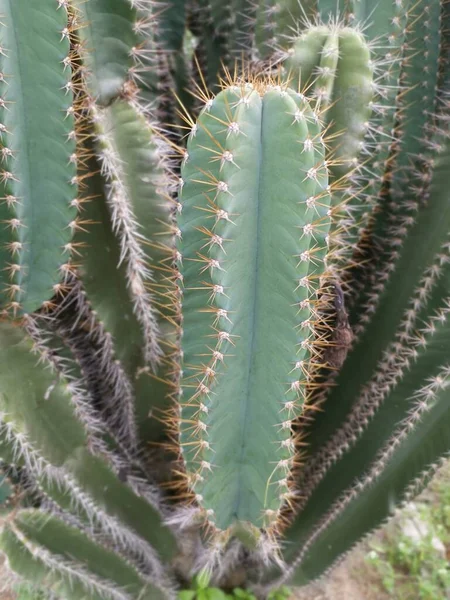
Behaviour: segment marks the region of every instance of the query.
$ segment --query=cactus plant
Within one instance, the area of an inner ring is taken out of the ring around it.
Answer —
[[[165,7],[151,0],[40,0],[38,9],[24,0],[0,0],[1,267],[0,272],[0,545],[12,570],[51,596],[100,600],[286,597],[286,584],[304,585],[326,573],[357,542],[424,486],[449,450],[450,201],[446,180],[450,163],[448,2],[380,1],[374,9],[364,2],[218,2],[214,0],[170,0]]]

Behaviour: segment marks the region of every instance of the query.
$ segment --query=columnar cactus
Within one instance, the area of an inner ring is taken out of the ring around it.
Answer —
[[[248,522],[259,528],[272,525],[289,493],[288,476],[296,451],[290,428],[307,400],[308,373],[313,372],[321,330],[318,290],[326,275],[327,243],[330,226],[328,176],[320,119],[303,95],[265,82],[227,87],[205,107],[190,135],[182,171],[183,185],[180,195],[180,268],[183,284],[182,310],[184,315],[182,331],[183,377],[181,381],[181,447],[194,491],[210,513],[210,522],[226,531],[236,520]],[[261,447],[261,435],[268,443]]]
[[[450,165],[448,3],[383,0],[374,8],[363,2],[276,1],[221,3],[214,0],[171,0],[164,8],[151,0],[41,0],[38,8],[23,0],[0,0],[1,267],[0,272],[0,544],[11,569],[48,596],[99,600],[228,598],[236,587],[265,600],[285,584],[304,585],[324,574],[363,536],[387,518],[391,510],[421,490],[449,448],[449,324],[450,208],[447,174]]]

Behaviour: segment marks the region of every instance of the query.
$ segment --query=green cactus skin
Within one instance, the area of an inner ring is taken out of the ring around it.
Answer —
[[[327,23],[341,21],[346,14],[348,2],[348,0],[317,0],[318,6],[318,13],[320,18],[322,22]]]
[[[276,515],[287,489],[283,482],[293,459],[294,443],[289,437],[289,428],[280,426],[301,412],[305,393],[304,373],[313,347],[312,322],[317,320],[311,305],[325,271],[326,237],[330,223],[327,214],[329,203],[327,168],[324,163],[324,147],[317,118],[302,95],[279,87],[259,93],[249,86],[226,88],[205,108],[190,135],[182,176],[179,250],[184,289],[182,347],[184,370],[181,425],[183,454],[196,491],[219,529],[228,529],[237,519],[258,525]],[[262,436],[271,442],[263,448],[259,442]],[[278,298],[276,304],[270,300],[274,292]]]
[[[158,22],[158,36],[161,42],[163,48],[172,53],[180,52],[182,48],[184,39],[186,15],[186,10],[187,0],[170,0],[157,18]],[[148,5],[151,6],[152,2],[148,2]]]
[[[8,501],[13,494],[13,488],[5,473],[4,473],[0,467],[0,515]]]
[[[319,106],[328,109],[332,98],[337,72],[338,62],[342,55],[342,49],[340,48],[343,32],[339,32],[331,30],[328,34],[321,49],[320,58],[320,62],[316,69],[314,90],[312,95],[316,95]],[[342,67],[346,67],[344,60],[340,70],[342,72]],[[356,33],[351,31],[352,34]]]
[[[291,47],[293,40],[300,35],[300,33],[307,29],[318,20],[318,13],[317,0],[279,0],[276,4],[276,10],[273,18],[275,22],[277,43],[279,47],[285,50]]]
[[[412,167],[418,170],[417,185],[421,185],[421,180],[423,173],[420,158],[426,148],[427,141],[431,136],[432,117],[437,107],[435,101],[435,92],[438,82],[438,72],[440,48],[440,6],[422,1],[416,3],[411,11],[407,27],[405,59],[402,70],[401,83],[408,91],[401,95],[398,114],[400,133],[400,143],[409,149],[407,155],[400,146],[393,168],[390,190],[394,201],[399,201],[404,195],[404,187],[407,180],[411,181],[411,177],[405,178],[405,171],[410,175]],[[414,159],[411,166],[411,158],[407,159],[408,154]],[[424,103],[429,109],[423,109]]]
[[[257,3],[252,0],[233,0],[233,11],[235,15],[233,31],[231,35],[230,54],[232,59],[244,64],[251,59],[256,22],[257,7]]]
[[[270,59],[277,44],[277,18],[280,7],[276,0],[261,0],[259,5],[256,19],[255,34],[255,45],[257,49],[259,59],[264,60]]]
[[[394,2],[383,0],[378,4],[379,10],[373,11],[368,3],[361,2],[355,3],[355,21],[363,26],[366,39],[370,41],[372,61],[375,66],[376,95],[373,102],[374,110],[362,152],[362,163],[358,175],[358,183],[362,191],[360,195],[367,204],[374,204],[380,196],[385,178],[385,174],[390,168],[390,153],[394,140],[394,128],[396,124],[396,98],[400,91],[400,75],[404,53],[405,36],[407,31],[410,4],[409,0]]]
[[[7,554],[11,568],[23,578],[38,585],[40,584],[53,594],[54,591],[71,600],[80,600],[85,597],[89,589],[89,598],[96,600],[104,599],[111,600],[128,600],[129,596],[123,593],[120,589],[116,591],[114,583],[108,582],[102,579],[94,577],[72,561],[67,563],[59,557],[55,557],[43,547],[29,542],[18,529],[10,524],[1,534],[1,546]]]
[[[338,59],[336,69],[336,73],[331,100],[332,104],[327,112],[326,119],[332,125],[330,129],[330,136],[336,135],[336,151],[333,157],[338,164],[332,167],[333,175],[337,177],[343,177],[356,164],[363,145],[363,140],[371,114],[371,106],[374,90],[370,51],[363,35],[347,27],[338,32]],[[323,64],[329,41],[327,40],[322,52],[321,68],[333,69],[333,65]],[[332,56],[334,59],[336,44],[332,42],[331,48]]]
[[[167,66],[163,68],[164,61],[157,59],[158,20],[155,15],[153,5],[147,2],[128,0],[118,0],[111,7],[108,0],[73,0],[74,20],[80,43],[79,51],[83,64],[81,73],[85,87],[99,107],[106,107],[115,99],[126,95],[137,109],[151,121],[160,108],[159,95],[162,90],[161,80],[163,76],[170,77]]]
[[[190,104],[186,102],[185,97],[181,98],[181,102],[187,112],[198,112],[199,108],[198,103],[192,104],[192,98],[197,99],[199,94],[207,93],[207,89],[213,89],[217,86],[222,70],[222,65],[229,65],[229,49],[226,44],[230,41],[224,34],[229,35],[232,29],[227,12],[228,6],[223,3],[218,4],[210,3],[206,0],[198,0],[191,4],[188,19],[188,27],[196,42],[191,62],[191,66],[194,82]]]
[[[0,33],[2,41],[1,70],[5,75],[0,82],[1,105],[0,110],[1,147],[2,154],[0,206],[1,230],[0,258],[3,265],[0,274],[1,303],[14,313],[34,311],[61,289],[61,282],[67,274],[67,263],[70,257],[70,244],[77,211],[72,203],[77,194],[76,167],[70,56],[65,11],[57,11],[53,0],[44,0],[36,11],[23,1],[1,0],[0,7],[2,18]],[[36,56],[40,57],[40,63],[36,65]]]
[[[316,77],[316,70],[320,63],[321,52],[331,29],[324,25],[320,25],[304,31],[289,50],[284,65],[287,77],[292,88],[298,91],[308,90],[314,84]]]
[[[19,570],[31,579],[32,583],[41,583],[42,573],[45,577],[49,568],[53,575],[54,589],[64,593],[64,598],[86,598],[86,592],[90,597],[103,598],[108,595],[115,600],[137,597],[141,594],[143,598],[165,600],[168,596],[141,578],[132,566],[128,564],[114,553],[93,542],[86,533],[67,525],[63,521],[34,510],[22,510],[6,526],[1,537],[1,545],[13,551],[13,558]]]

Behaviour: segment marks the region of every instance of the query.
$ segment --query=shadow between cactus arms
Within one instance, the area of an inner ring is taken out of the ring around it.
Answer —
[[[47,597],[74,600],[222,600],[226,598],[282,600],[290,593],[286,585],[302,586],[326,574],[356,543],[423,488],[450,449],[450,205],[449,2],[437,0],[359,2],[316,0],[165,0],[39,0],[0,0],[0,465],[1,547],[9,569]]]

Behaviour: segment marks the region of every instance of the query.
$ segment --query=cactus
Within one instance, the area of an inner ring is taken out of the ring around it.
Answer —
[[[450,448],[448,339],[450,306],[450,201],[446,179],[450,163],[448,2],[330,2],[174,0],[164,6],[145,0],[41,0],[38,11],[23,0],[0,0],[0,125],[2,160],[0,275],[0,546],[11,570],[49,596],[109,600],[248,597],[263,600],[286,596],[286,584],[304,585],[324,575],[360,539],[383,522],[391,511],[421,490]]]
[[[324,163],[325,149],[318,117],[300,94],[275,86],[255,83],[255,87],[239,86],[224,89],[202,113],[187,143],[187,158],[181,171],[184,183],[180,196],[180,269],[183,279],[183,332],[181,347],[185,367],[182,382],[181,445],[188,472],[194,483],[193,488],[211,514],[211,520],[220,529],[227,530],[236,519],[260,527],[274,521],[288,488],[275,482],[285,479],[286,465],[293,457],[295,447],[288,432],[293,418],[299,414],[306,397],[306,382],[298,363],[306,370],[314,354],[315,342],[312,330],[320,307],[314,306],[321,278],[326,277],[326,239],[330,224],[327,168]],[[263,449],[259,447],[257,431],[271,442]],[[232,447],[241,466],[238,470],[229,459]],[[269,370],[268,354],[276,358]],[[271,299],[275,293],[278,299],[276,307]],[[273,251],[274,244],[280,249],[279,254]]]

